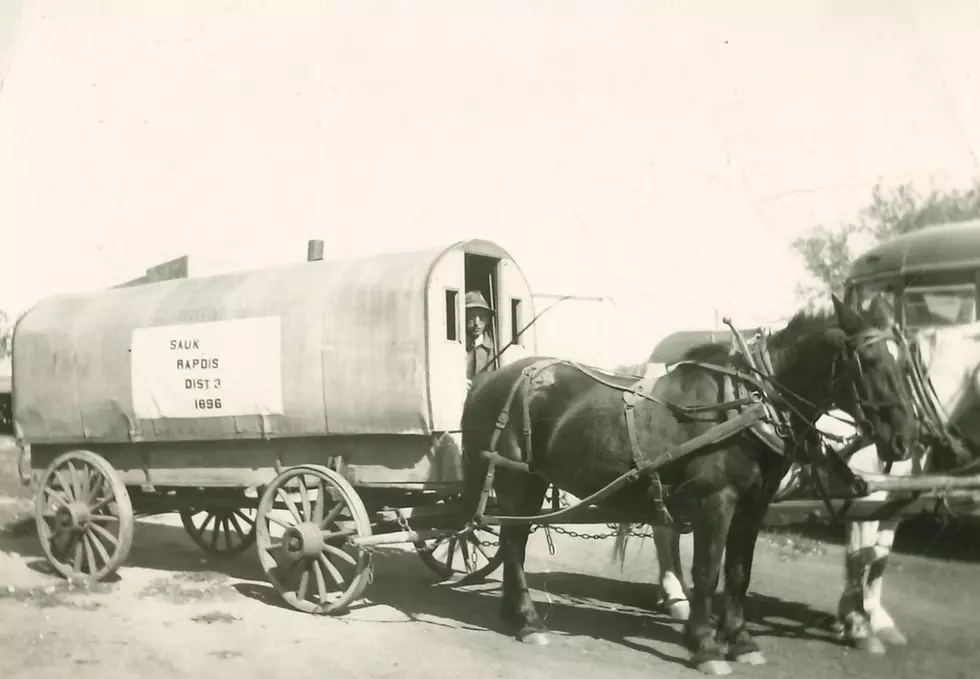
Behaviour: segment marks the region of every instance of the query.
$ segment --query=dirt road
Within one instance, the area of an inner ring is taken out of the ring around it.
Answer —
[[[433,576],[414,554],[396,549],[378,558],[376,580],[368,589],[369,600],[342,618],[314,618],[282,607],[264,578],[251,551],[221,565],[207,562],[172,516],[139,522],[134,550],[118,581],[84,592],[69,590],[63,581],[45,574],[36,536],[0,537],[0,677],[138,677],[150,679],[229,676],[270,678],[302,676],[432,678],[462,673],[470,679],[507,677],[594,679],[598,676],[674,678],[701,676],[686,666],[688,656],[680,644],[680,625],[648,609],[652,587],[644,583],[654,571],[652,542],[634,543],[624,573],[610,561],[611,542],[555,537],[556,555],[550,556],[542,532],[533,535],[527,563],[535,596],[555,635],[549,647],[524,647],[498,630],[499,581],[457,590],[433,584]],[[753,625],[770,662],[765,668],[735,668],[738,676],[805,679],[838,676],[891,679],[976,677],[980,567],[975,563],[901,555],[895,558],[884,597],[912,640],[909,647],[875,659],[844,648],[835,641],[829,623],[840,590],[841,547],[807,541],[788,546],[786,538],[760,540],[753,586]],[[690,564],[690,543],[684,540],[685,564]],[[579,529],[605,533],[604,526]]]

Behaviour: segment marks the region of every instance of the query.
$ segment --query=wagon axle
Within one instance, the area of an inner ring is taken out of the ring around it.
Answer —
[[[55,532],[71,532],[78,533],[85,532],[86,527],[91,519],[91,511],[88,503],[84,502],[75,501],[60,506],[56,511],[53,519]]]
[[[319,524],[311,522],[304,522],[294,526],[291,526],[285,530],[282,540],[283,555],[289,561],[293,562],[305,559],[315,558],[324,551],[324,540]]]

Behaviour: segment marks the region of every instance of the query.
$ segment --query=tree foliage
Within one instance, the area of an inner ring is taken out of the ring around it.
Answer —
[[[10,355],[12,344],[12,333],[13,327],[10,322],[8,314],[0,309],[0,361]]]
[[[829,293],[841,294],[851,261],[863,251],[877,243],[907,232],[942,224],[980,218],[980,182],[966,189],[932,190],[926,193],[917,192],[910,182],[889,188],[878,185],[874,187],[869,205],[860,211],[854,219],[833,229],[820,225],[793,241],[792,246],[802,259],[811,281],[799,286],[798,294],[809,305],[815,304],[817,299],[825,299]]]

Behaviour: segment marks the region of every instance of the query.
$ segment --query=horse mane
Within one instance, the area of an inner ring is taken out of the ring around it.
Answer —
[[[801,310],[795,313],[781,330],[772,333],[768,341],[771,348],[784,349],[793,347],[802,339],[822,335],[827,329],[838,326],[836,314],[833,310]],[[716,363],[727,361],[733,347],[730,343],[707,340],[689,348],[683,355],[682,360],[687,360]]]

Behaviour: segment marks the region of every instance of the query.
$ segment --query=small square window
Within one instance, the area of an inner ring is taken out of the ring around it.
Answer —
[[[458,290],[447,289],[446,292],[446,339],[449,341],[458,341],[459,337],[458,324]]]

